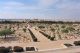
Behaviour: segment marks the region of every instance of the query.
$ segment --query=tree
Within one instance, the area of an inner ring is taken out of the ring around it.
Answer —
[[[7,29],[0,31],[0,36],[5,36],[5,40],[8,34],[9,35],[10,35],[14,33],[15,32],[10,30],[10,29]]]
[[[23,28],[23,31],[26,32],[26,28]]]

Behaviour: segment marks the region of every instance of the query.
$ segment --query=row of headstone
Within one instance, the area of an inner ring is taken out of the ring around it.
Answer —
[[[6,47],[2,46],[1,48],[0,46],[0,53],[7,53],[20,52],[25,52],[24,48],[19,46],[14,46],[13,49],[10,45],[10,47]],[[26,51],[35,51],[35,48],[33,47],[26,47]]]

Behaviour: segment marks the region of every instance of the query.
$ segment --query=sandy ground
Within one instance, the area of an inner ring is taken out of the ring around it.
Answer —
[[[39,33],[39,32],[32,28],[31,30],[38,39],[40,42],[26,42],[22,41],[22,42],[17,41],[13,41],[9,42],[0,43],[0,46],[6,46],[4,47],[12,46],[12,47],[16,46],[20,46],[24,48],[25,50],[25,47],[33,47],[38,48],[38,51],[41,51],[37,53],[54,53],[52,52],[56,53],[60,53],[58,52],[64,53],[68,51],[69,50],[70,52],[72,51],[73,53],[72,49],[75,50],[73,48],[71,48],[69,49],[71,50],[67,49],[64,49],[68,47],[64,46],[64,43],[71,43],[71,45],[74,41],[79,40],[80,40],[80,39],[76,39],[68,40],[61,40],[55,41],[51,41],[48,39],[43,35]],[[63,49],[61,50],[55,50],[57,49]],[[75,49],[77,51],[77,48]],[[79,49],[79,48],[78,47],[78,49]]]

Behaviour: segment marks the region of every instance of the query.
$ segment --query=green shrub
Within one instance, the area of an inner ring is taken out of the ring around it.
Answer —
[[[38,28],[46,28],[43,26],[38,26]]]
[[[54,37],[51,37],[50,40],[53,41],[54,39]]]
[[[53,28],[51,28],[51,31],[55,32],[55,29]]]
[[[23,31],[26,32],[26,28],[23,28]]]
[[[68,33],[70,32],[66,29],[60,30],[64,33]]]
[[[63,25],[62,24],[61,28],[65,28],[67,26]]]
[[[59,35],[59,39],[62,39],[61,35]]]
[[[75,29],[72,27],[67,27],[66,29],[70,31],[74,31]]]
[[[50,37],[52,36],[48,36],[48,39],[52,38]]]

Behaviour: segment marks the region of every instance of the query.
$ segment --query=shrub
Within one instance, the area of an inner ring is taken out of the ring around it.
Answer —
[[[53,28],[51,28],[51,31],[55,32],[55,29]]]
[[[35,51],[35,48],[33,47],[26,47],[26,51]]]
[[[54,37],[51,37],[50,40],[53,41],[54,39]]]
[[[40,28],[46,28],[43,26],[37,26]]]
[[[73,31],[76,30],[72,27],[68,27],[65,29],[68,29],[69,31]]]
[[[70,32],[66,29],[60,30],[64,33],[66,33]]]
[[[26,32],[26,28],[23,28],[23,31]]]
[[[75,46],[80,46],[80,41],[74,41]]]
[[[65,28],[67,26],[63,25],[62,24],[61,28]]]
[[[62,39],[61,35],[59,35],[59,39]]]
[[[48,40],[49,39],[52,37],[48,36]]]
[[[14,47],[14,52],[23,52],[25,50],[21,47],[17,46]]]
[[[66,43],[68,44],[63,44],[68,47],[73,46],[73,45]]]

